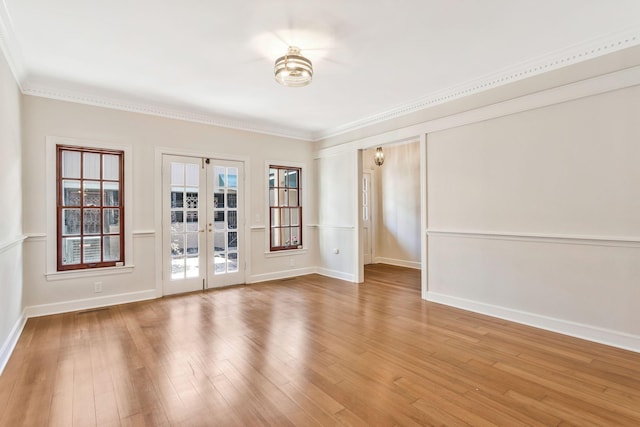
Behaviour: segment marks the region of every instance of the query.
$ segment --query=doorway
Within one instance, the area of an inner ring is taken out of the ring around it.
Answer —
[[[360,229],[362,236],[361,263],[365,265],[378,263],[416,269],[423,269],[423,252],[424,225],[422,219],[426,212],[426,175],[423,175],[426,157],[420,140],[409,140],[383,145],[384,161],[379,165],[375,163],[376,147],[361,150],[362,173],[360,177],[361,189],[361,198]]]
[[[245,283],[244,215],[244,162],[194,157],[164,155],[162,167],[163,240],[162,249],[163,294],[166,295]]]

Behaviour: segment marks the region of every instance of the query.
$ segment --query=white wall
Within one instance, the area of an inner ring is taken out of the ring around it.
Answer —
[[[21,95],[4,55],[0,52],[0,193],[0,210],[1,214],[0,225],[0,374],[3,369],[22,329],[24,323],[22,290],[23,286],[22,266],[23,262],[22,251],[23,244],[22,201],[21,118]]]
[[[632,48],[437,106],[422,112],[397,118],[323,140],[316,145],[316,157],[330,163],[329,158],[346,158],[361,150],[420,139],[421,176],[427,190],[421,198],[421,235],[426,237],[423,245],[422,296],[426,299],[640,352],[640,311],[636,309],[640,288],[640,155],[640,48]],[[347,241],[348,235],[334,236],[324,244],[357,245],[357,234]],[[338,188],[346,195],[354,195],[349,182]]]
[[[24,229],[29,236],[25,244],[25,301],[29,314],[39,314],[155,296],[159,281],[156,259],[157,240],[161,238],[161,230],[157,229],[157,201],[155,195],[160,176],[157,160],[158,152],[197,153],[214,157],[240,158],[245,161],[247,191],[249,196],[246,229],[250,246],[249,251],[247,283],[313,271],[317,264],[315,228],[310,226],[315,222],[315,190],[311,179],[303,181],[304,220],[306,225],[304,237],[307,250],[283,257],[268,257],[265,253],[268,249],[265,231],[268,217],[265,162],[272,161],[285,164],[289,161],[305,165],[303,173],[310,177],[314,175],[310,143],[283,138],[158,117],[30,96],[23,97],[24,142],[23,150],[25,197]],[[47,183],[46,140],[48,136],[66,137],[131,147],[132,176],[125,178],[125,184],[133,196],[132,206],[127,206],[127,213],[132,219],[133,243],[133,272],[95,277],[78,277],[74,275],[47,275],[47,259],[56,255],[47,250],[47,240],[56,237],[47,234],[47,221],[52,218],[47,206],[45,190]],[[93,286],[95,280],[102,281],[103,293],[95,294]]]
[[[636,309],[640,296],[640,143],[640,87],[636,86],[429,134],[427,146],[428,169],[429,277],[427,298],[633,349],[640,352],[640,312]]]
[[[377,241],[374,261],[420,268],[420,163],[419,144],[415,142],[385,147],[385,164],[380,168],[370,168],[368,164],[372,161],[371,149],[364,151],[358,161],[359,150],[346,150],[319,156],[316,160],[318,207],[319,272],[325,275],[355,282],[363,280],[362,261],[359,256],[361,241],[358,231],[361,201],[359,173],[364,169],[376,174],[374,191],[378,193],[373,197],[377,202],[375,215],[377,228],[373,233]]]
[[[379,262],[415,268],[420,268],[421,255],[420,210],[420,151],[418,142],[399,144],[382,147],[385,157],[384,165],[374,168],[376,176],[375,182],[376,218],[374,231],[375,237],[375,262]]]
[[[322,274],[351,281],[357,281],[357,263],[358,241],[356,212],[358,212],[358,168],[357,153],[353,152],[320,158],[316,160],[317,182],[319,270]]]

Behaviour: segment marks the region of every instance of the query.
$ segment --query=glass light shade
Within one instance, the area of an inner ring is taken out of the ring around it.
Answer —
[[[313,74],[313,70],[311,61],[300,54],[300,49],[296,47],[289,47],[287,54],[279,58],[275,62],[274,71],[276,81],[284,86],[293,87],[302,87],[307,85],[311,82]]]
[[[381,147],[377,147],[376,150],[374,160],[376,165],[381,166],[384,162],[384,154]]]

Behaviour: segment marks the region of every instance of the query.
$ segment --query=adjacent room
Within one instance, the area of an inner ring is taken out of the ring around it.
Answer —
[[[499,425],[640,425],[640,88],[640,2],[633,0],[349,1],[155,2],[4,1],[0,3],[0,239],[0,426]]]

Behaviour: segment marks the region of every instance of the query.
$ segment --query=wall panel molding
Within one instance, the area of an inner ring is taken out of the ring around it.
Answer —
[[[425,233],[429,236],[436,236],[502,240],[536,242],[559,244],[586,245],[595,246],[628,247],[640,248],[640,237],[597,236],[591,235],[573,235],[551,234],[516,232],[501,232],[470,230],[456,230],[428,229]]]
[[[319,224],[315,224],[308,226],[311,227],[321,229],[335,229],[348,230],[352,230],[356,228],[354,225],[349,225]]]
[[[46,242],[47,237],[46,233],[27,233],[26,236],[26,242]]]
[[[134,238],[142,238],[155,237],[157,231],[153,230],[133,230],[132,234]]]
[[[11,249],[16,246],[20,245],[29,237],[26,235],[20,235],[22,236],[18,236],[13,239],[6,241],[4,241],[0,242],[0,254],[1,254]]]

